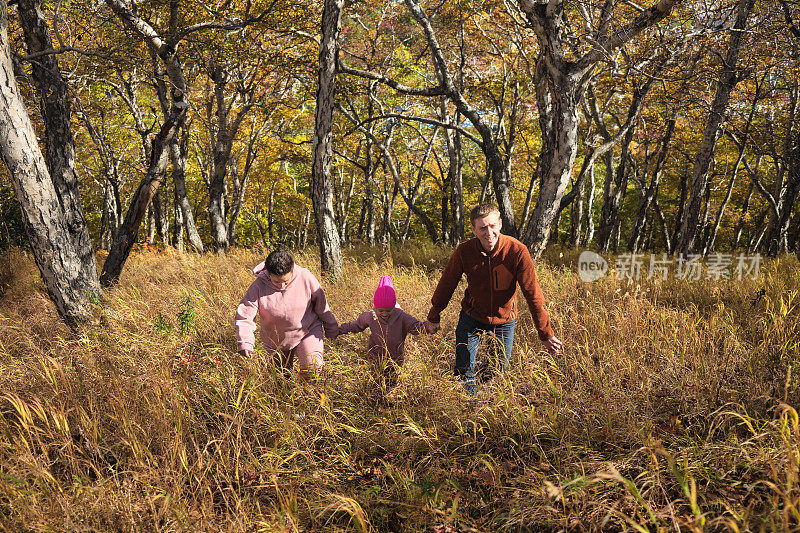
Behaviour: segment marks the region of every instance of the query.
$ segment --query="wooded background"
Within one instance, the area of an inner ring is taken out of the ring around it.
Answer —
[[[226,251],[231,245],[302,246],[318,241],[318,232],[342,243],[378,243],[415,238],[454,244],[465,238],[465,210],[480,200],[497,202],[506,232],[523,240],[537,257],[548,243],[616,251],[714,252],[739,250],[772,255],[799,250],[800,222],[796,199],[800,188],[800,4],[796,0],[738,1],[663,0],[641,5],[631,0],[372,2],[266,0],[59,1],[13,0],[1,10],[7,14],[9,63],[40,143],[72,241],[111,251],[101,279],[112,283],[136,240],[184,249]],[[13,173],[2,172],[0,187],[3,244],[24,244],[25,201],[14,199]],[[332,145],[326,149],[325,111],[332,110]],[[3,149],[7,167],[19,169],[10,153]],[[8,143],[29,156],[29,148],[9,138]],[[80,195],[69,193],[71,182],[79,183]],[[312,208],[315,183],[320,209]]]

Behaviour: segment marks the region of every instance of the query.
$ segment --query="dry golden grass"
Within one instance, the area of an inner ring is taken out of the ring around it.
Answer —
[[[305,386],[277,371],[263,352],[249,361],[236,358],[232,314],[261,257],[238,250],[225,257],[142,252],[132,255],[119,286],[109,293],[111,311],[97,310],[97,322],[74,335],[59,322],[29,258],[17,251],[0,256],[0,529],[7,531],[257,531],[355,531],[728,530],[791,530],[800,527],[798,396],[797,360],[800,326],[798,261],[788,257],[766,265],[759,280],[718,282],[645,281],[635,284],[606,279],[584,285],[570,269],[577,257],[569,251],[538,268],[558,335],[566,342],[563,353],[553,358],[541,350],[527,313],[520,319],[512,367],[481,400],[466,400],[451,373],[457,295],[445,314],[441,334],[410,339],[400,384],[390,403],[382,401],[360,354],[366,339],[350,335],[326,346],[326,371],[316,384]],[[391,250],[352,249],[342,283],[323,282],[338,320],[351,320],[368,307],[380,273],[392,274],[402,307],[420,318],[426,313],[430,294],[449,251],[422,245],[408,245]],[[297,262],[317,272],[318,259],[311,253],[300,253]]]

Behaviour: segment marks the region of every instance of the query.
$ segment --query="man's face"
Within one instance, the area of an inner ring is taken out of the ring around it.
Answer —
[[[472,230],[474,234],[479,240],[485,251],[490,252],[494,250],[498,242],[502,226],[502,222],[498,213],[491,213],[483,217],[477,218],[472,222]]]
[[[272,284],[279,290],[283,290],[286,288],[293,278],[293,272],[291,271],[281,276],[269,273],[269,277]]]

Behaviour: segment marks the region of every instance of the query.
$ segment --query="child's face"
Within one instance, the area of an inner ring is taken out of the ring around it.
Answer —
[[[392,307],[377,307],[376,309],[376,313],[380,318],[384,320],[388,320],[391,316],[393,309]]]

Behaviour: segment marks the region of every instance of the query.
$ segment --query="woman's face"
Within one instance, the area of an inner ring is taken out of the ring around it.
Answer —
[[[293,278],[293,272],[292,271],[280,276],[270,273],[269,272],[269,277],[271,282],[278,290],[282,290],[286,288]]]

